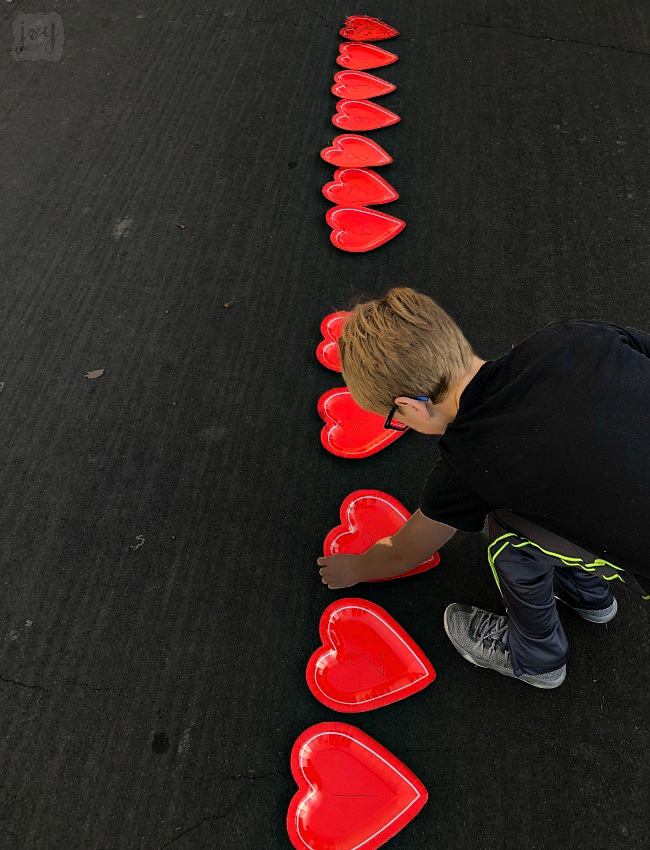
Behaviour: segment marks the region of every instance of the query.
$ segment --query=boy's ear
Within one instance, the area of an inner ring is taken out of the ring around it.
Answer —
[[[407,408],[412,411],[417,415],[424,415],[429,419],[429,413],[427,403],[408,397],[402,396],[394,399],[394,403]]]

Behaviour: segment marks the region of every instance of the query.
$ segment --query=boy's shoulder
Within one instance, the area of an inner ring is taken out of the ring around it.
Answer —
[[[576,347],[587,346],[594,350],[600,349],[602,351],[623,345],[647,356],[650,355],[650,335],[638,329],[594,320],[563,320],[554,322],[534,333],[518,345],[525,349],[545,351],[549,353],[564,347]]]
[[[533,341],[545,337],[564,338],[570,338],[593,334],[610,333],[616,330],[615,326],[593,320],[571,319],[569,320],[559,320],[551,323],[539,329],[524,340],[524,342]]]
[[[631,336],[627,329],[610,324],[593,320],[562,320],[551,323],[535,332],[517,344],[513,346],[512,354],[523,356],[536,356],[552,359],[554,353],[560,354],[563,349],[581,348],[586,347],[593,350],[609,348],[616,339],[629,343]]]

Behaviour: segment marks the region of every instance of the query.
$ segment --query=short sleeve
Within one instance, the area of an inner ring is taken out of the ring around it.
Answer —
[[[492,509],[466,482],[451,466],[443,456],[428,476],[420,500],[420,510],[427,517],[455,528],[469,532],[478,532],[483,528],[486,515]]]

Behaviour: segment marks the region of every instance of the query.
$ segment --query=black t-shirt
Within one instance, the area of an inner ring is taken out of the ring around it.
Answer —
[[[501,358],[485,363],[460,396],[458,415],[439,442],[441,458],[428,477],[419,508],[428,517],[464,531],[481,531],[488,511],[506,508],[573,542],[597,556],[640,576],[650,576],[650,335],[634,330],[591,321],[556,322],[533,335]]]

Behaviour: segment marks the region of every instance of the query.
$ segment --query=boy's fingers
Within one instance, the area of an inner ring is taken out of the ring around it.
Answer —
[[[329,589],[340,589],[339,586],[334,581],[330,576],[330,578],[326,577],[322,577],[321,581],[325,586],[326,584]]]
[[[326,559],[323,557],[319,557],[317,560],[317,564],[320,566],[325,566],[326,564]]]

